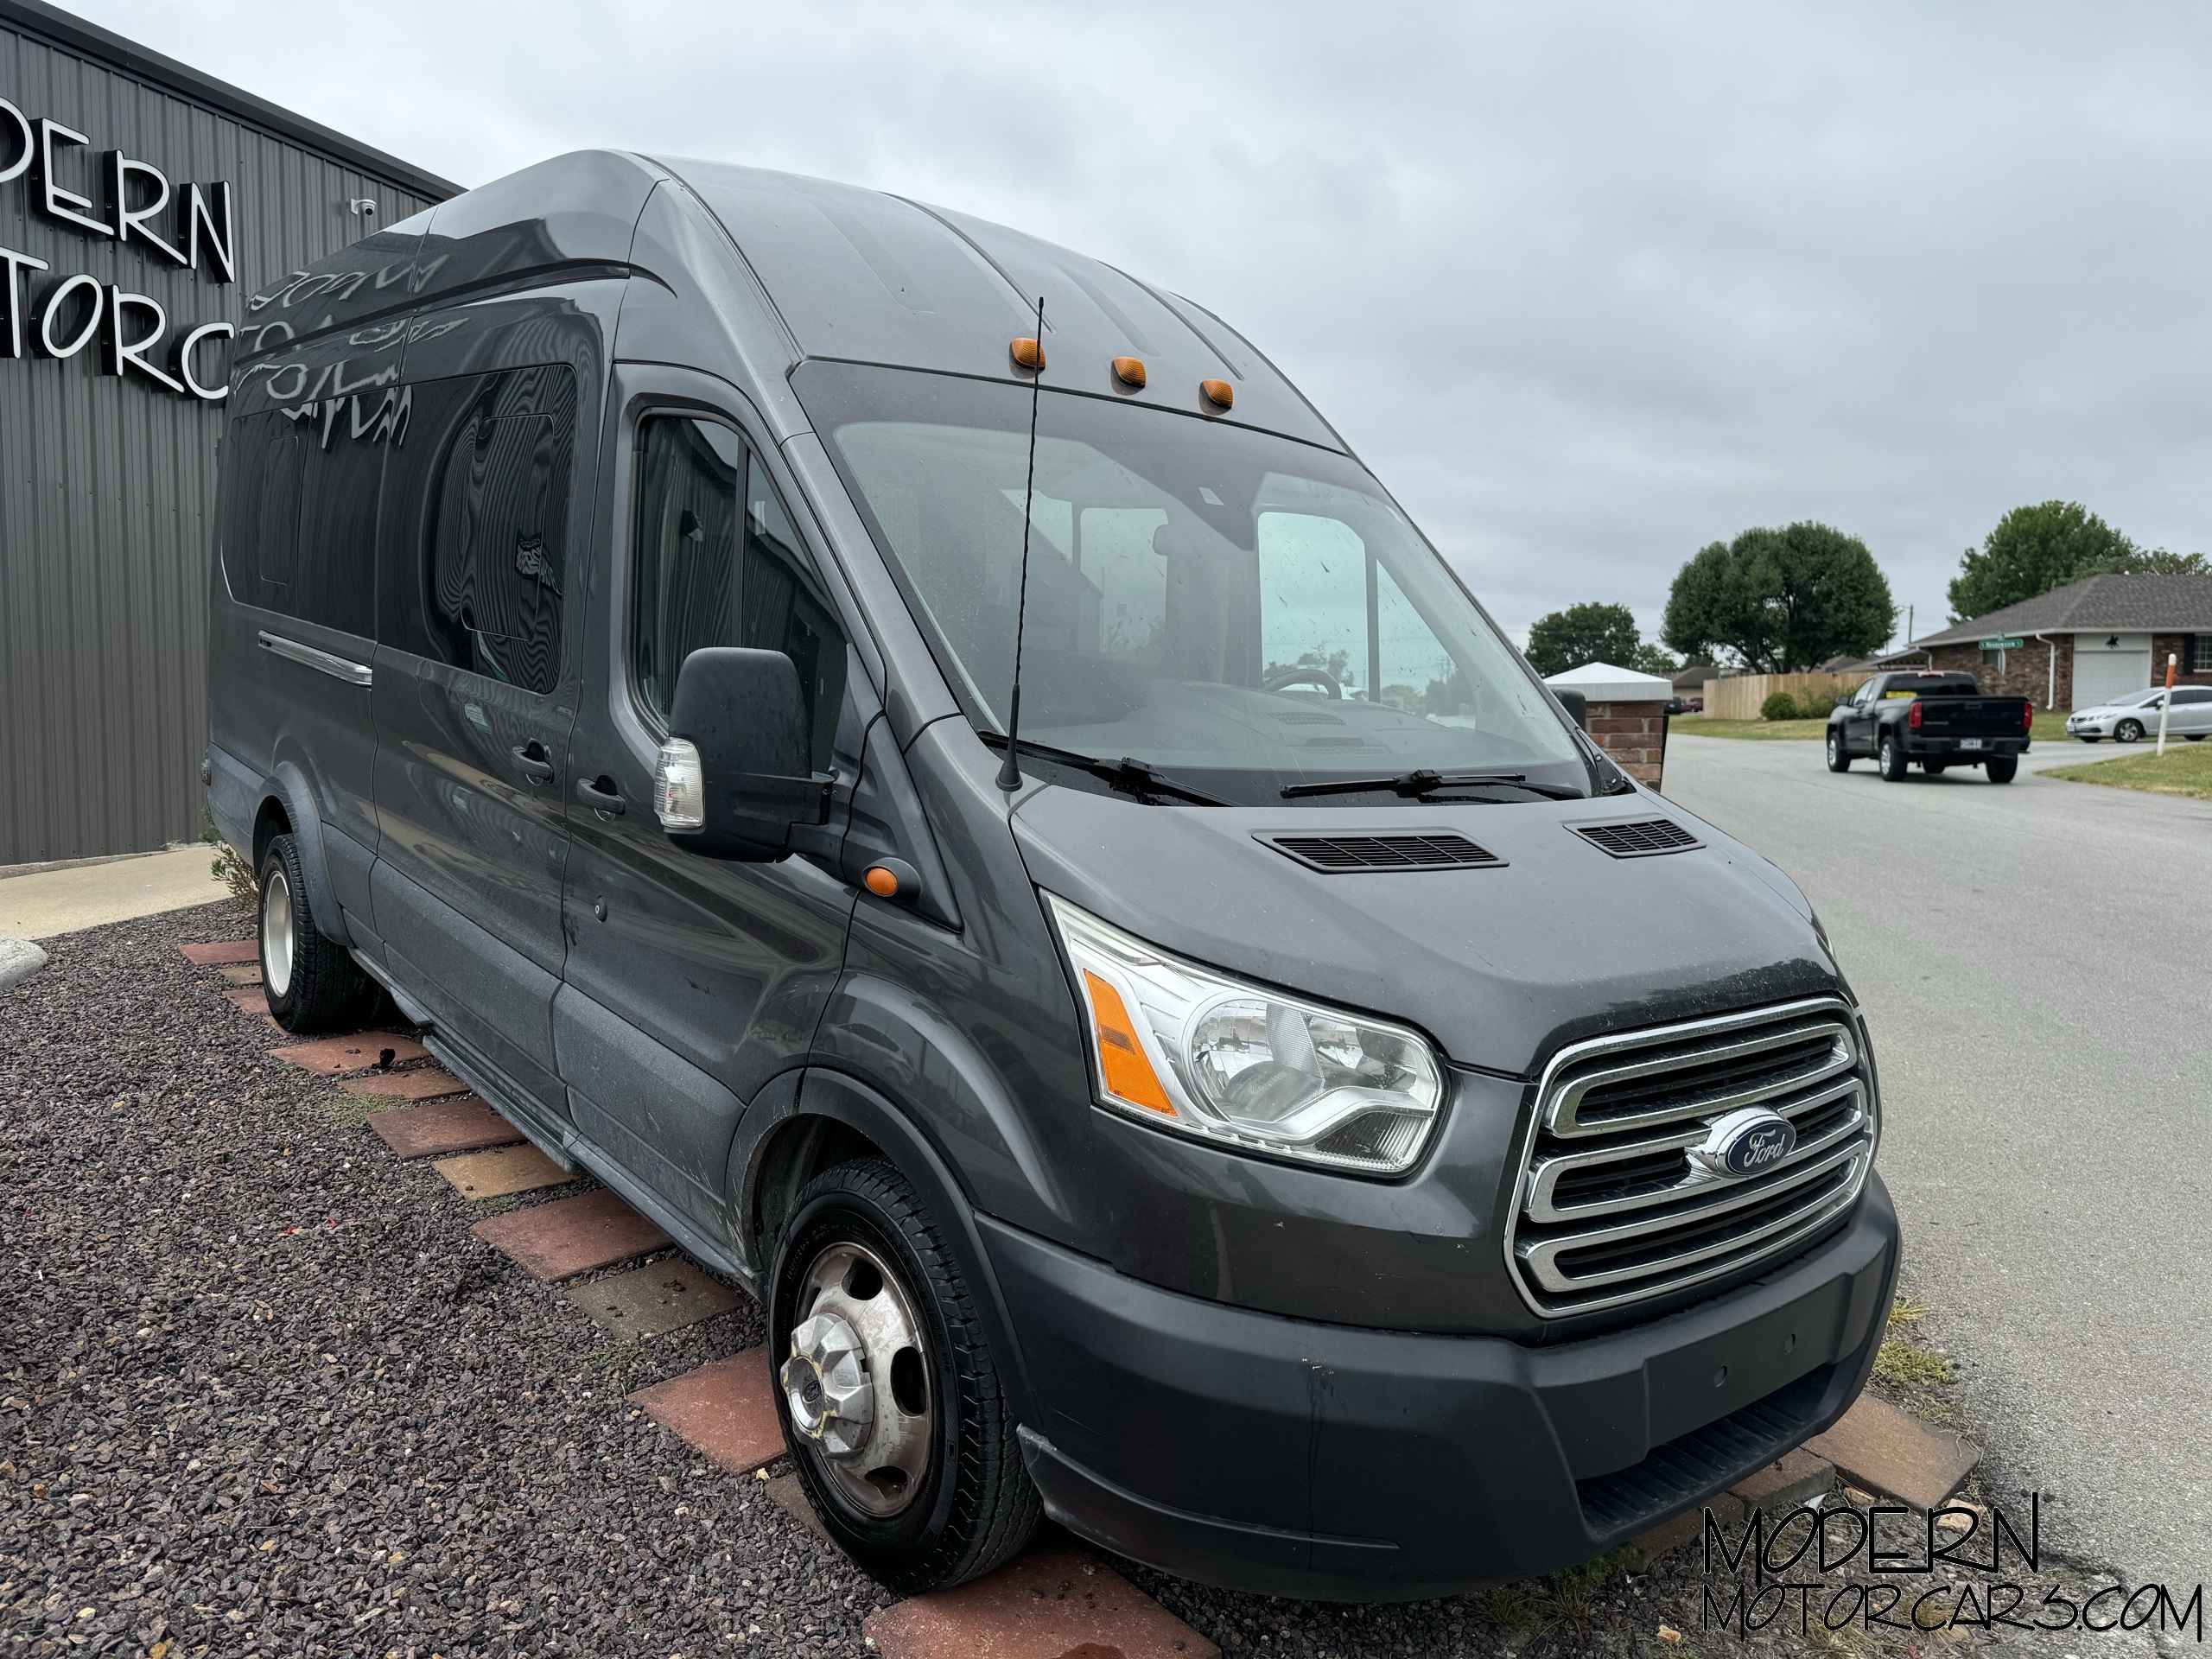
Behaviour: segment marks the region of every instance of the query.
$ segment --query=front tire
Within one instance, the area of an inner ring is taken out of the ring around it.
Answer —
[[[1878,757],[1880,774],[1885,781],[1904,781],[1908,774],[1910,760],[1904,749],[1893,735],[1885,734],[1880,741]]]
[[[771,1278],[769,1344],[778,1364],[777,1410],[801,1481],[826,1529],[851,1558],[894,1593],[911,1595],[963,1582],[992,1570],[1027,1545],[1042,1510],[1023,1463],[1014,1424],[976,1302],[939,1228],[909,1182],[888,1162],[874,1159],[833,1166],[804,1188],[779,1235]]]
[[[1831,727],[1827,734],[1827,766],[1831,772],[1841,773],[1849,770],[1852,758],[1845,747],[1840,729]]]
[[[270,1014],[288,1033],[305,1034],[357,1029],[378,988],[342,946],[321,934],[316,927],[295,836],[289,832],[274,837],[264,852],[260,870],[258,938],[264,995]]]
[[[2017,756],[1993,756],[1985,762],[1985,769],[1989,781],[1997,784],[2011,783],[2017,774],[2018,760]]]
[[[2132,743],[2141,741],[2145,734],[2145,728],[2141,722],[2133,719],[2121,721],[2115,728],[2113,734],[2115,741],[2123,743]]]

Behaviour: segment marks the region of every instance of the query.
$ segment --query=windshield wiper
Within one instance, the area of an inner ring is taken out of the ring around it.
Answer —
[[[1143,761],[1125,756],[1116,762],[1020,738],[1015,746],[1020,753],[1033,755],[1087,772],[1099,778],[1118,790],[1141,798],[1147,795],[1163,795],[1202,805],[1227,806],[1234,803],[1173,780]],[[1007,741],[1002,734],[986,732],[979,734],[987,745],[1004,751]]]
[[[1550,799],[1586,799],[1581,791],[1566,787],[1529,782],[1524,774],[1499,772],[1480,773],[1445,773],[1421,768],[1392,777],[1338,780],[1285,786],[1279,792],[1286,799],[1339,794],[1387,791],[1410,798],[1425,797],[1440,789],[1461,786],[1497,785],[1525,791]]]

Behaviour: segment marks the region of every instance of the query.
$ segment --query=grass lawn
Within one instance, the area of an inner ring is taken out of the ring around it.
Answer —
[[[1827,719],[1771,721],[1758,720],[1740,721],[1715,719],[1700,715],[1675,715],[1670,723],[1670,731],[1692,735],[1758,740],[1824,740]],[[2031,735],[2032,742],[2072,743],[2064,730],[2067,712],[2038,709]]]
[[[2042,776],[2212,800],[2212,740],[2194,743],[2171,739],[2165,756],[2160,759],[2151,744],[2132,746],[2114,759],[2049,769]]]

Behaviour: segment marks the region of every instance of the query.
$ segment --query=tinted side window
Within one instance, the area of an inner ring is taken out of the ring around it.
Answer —
[[[847,661],[847,639],[817,572],[802,546],[757,457],[748,454],[743,568],[740,582],[740,644],[751,647],[779,650],[791,657],[797,669],[811,731],[810,754],[816,771],[829,771],[842,702]]]
[[[646,424],[640,441],[635,573],[630,640],[632,674],[641,702],[664,726],[683,660],[693,650],[729,644],[782,652],[793,660],[805,702],[814,767],[829,770],[844,687],[847,639],[814,564],[804,550],[760,463],[727,427],[672,416]]]
[[[290,611],[302,619],[365,637],[373,634],[373,583],[378,493],[385,449],[372,433],[353,434],[344,409],[327,410],[321,425],[305,424],[292,435],[303,454]]]
[[[544,694],[558,683],[569,482],[575,427],[574,372],[561,365],[429,382],[413,386],[410,422],[390,451],[381,567],[380,639],[397,648]]]
[[[740,485],[744,459],[735,432],[716,423],[681,418],[659,418],[644,426],[640,444],[636,567],[631,636],[632,671],[639,698],[656,720],[666,726],[682,663],[694,649],[736,644],[736,584],[739,564]]]
[[[226,575],[233,595],[243,603],[280,612],[289,612],[297,529],[302,445],[291,423],[283,414],[272,411],[234,420],[226,435],[224,463],[223,548]]]

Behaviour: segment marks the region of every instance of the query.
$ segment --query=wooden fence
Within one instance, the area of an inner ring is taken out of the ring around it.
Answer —
[[[1808,694],[1825,694],[1839,698],[1849,696],[1871,675],[1872,670],[1849,672],[1750,675],[1713,678],[1704,688],[1704,715],[1713,718],[1743,720],[1758,719],[1764,699],[1777,691],[1786,691],[1801,699]]]

